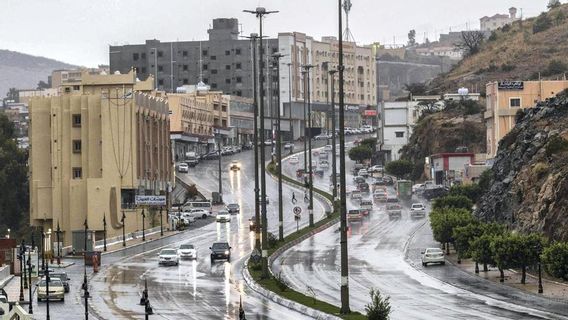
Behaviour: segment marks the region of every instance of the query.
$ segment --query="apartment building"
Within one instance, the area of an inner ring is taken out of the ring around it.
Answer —
[[[165,195],[172,180],[172,166],[169,136],[168,102],[158,93],[153,91],[153,78],[140,82],[134,70],[125,74],[105,75],[95,75],[83,72],[81,80],[62,85],[62,95],[53,97],[35,97],[30,100],[30,126],[29,130],[30,150],[29,163],[30,173],[30,221],[32,225],[54,230],[59,225],[61,229],[61,241],[66,245],[74,244],[75,235],[83,232],[85,220],[95,239],[103,239],[103,218],[107,224],[107,237],[121,236],[123,227],[122,216],[125,215],[124,228],[127,233],[142,230],[142,209],[135,206],[135,195]],[[150,215],[146,215],[146,228],[150,223]],[[82,250],[82,243],[77,250]]]
[[[493,158],[496,154],[500,140],[515,126],[515,115],[519,109],[534,107],[537,102],[541,101],[554,96],[568,88],[568,80],[543,80],[541,81],[509,81],[491,82],[486,85],[486,110],[484,115],[487,133],[487,154],[488,158]]]

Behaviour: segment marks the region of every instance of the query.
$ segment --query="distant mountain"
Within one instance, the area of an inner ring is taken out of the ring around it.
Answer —
[[[77,66],[72,65],[51,59],[21,53],[7,50],[0,50],[0,98],[4,98],[9,89],[13,87],[20,89],[33,89],[37,87],[38,82],[42,80],[46,82],[48,77],[53,70],[71,68],[77,68]]]

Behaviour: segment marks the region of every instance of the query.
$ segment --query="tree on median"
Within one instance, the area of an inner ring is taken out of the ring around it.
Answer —
[[[411,161],[407,160],[396,160],[398,161],[393,161],[388,163],[385,168],[386,173],[390,174],[396,177],[399,179],[408,177],[414,170],[414,165]]]
[[[447,254],[449,254],[449,244],[454,242],[453,233],[454,235],[454,228],[466,226],[473,221],[473,217],[468,210],[460,208],[446,208],[434,210],[430,213],[430,221],[434,239],[446,247]]]
[[[361,145],[353,148],[349,150],[349,158],[354,161],[359,162],[361,162],[365,160],[371,159],[372,155],[372,151],[369,147]]]
[[[548,247],[544,249],[542,256],[542,261],[545,271],[554,277],[560,278],[568,282],[568,243],[564,242],[558,242],[560,243],[555,243]]]

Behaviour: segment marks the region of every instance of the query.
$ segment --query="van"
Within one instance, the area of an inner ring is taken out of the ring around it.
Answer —
[[[194,202],[188,202],[184,207],[184,211],[188,211],[192,209],[205,209],[203,210],[209,211],[210,214],[212,214],[212,206],[211,201],[196,201]]]

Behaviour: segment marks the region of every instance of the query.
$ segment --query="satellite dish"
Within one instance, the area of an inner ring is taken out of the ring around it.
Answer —
[[[120,70],[119,72],[118,70],[114,72],[114,75],[121,75]]]
[[[468,88],[463,87],[458,89],[458,94],[461,96],[466,96],[470,93],[469,92]]]

